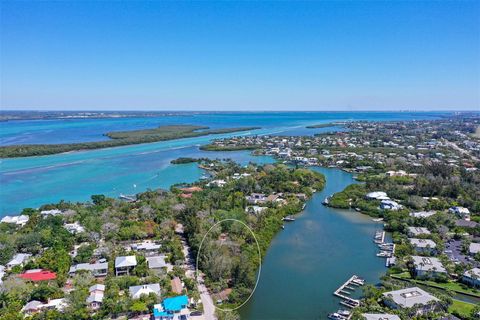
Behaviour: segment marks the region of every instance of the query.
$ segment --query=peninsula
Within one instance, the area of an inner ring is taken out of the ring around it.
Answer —
[[[6,158],[36,156],[54,154],[73,151],[97,149],[121,146],[145,143],[164,141],[185,138],[196,137],[214,134],[221,134],[259,129],[259,127],[245,127],[229,128],[211,129],[206,126],[184,125],[167,125],[152,129],[125,131],[118,131],[108,132],[104,135],[110,138],[110,140],[102,141],[61,144],[16,145],[0,147],[0,158]]]

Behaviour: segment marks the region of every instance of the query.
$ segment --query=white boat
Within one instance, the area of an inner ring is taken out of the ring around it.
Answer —
[[[295,218],[294,218],[290,216],[286,216],[288,217],[284,217],[282,220],[287,222],[291,222],[295,221]]]
[[[328,319],[337,320],[343,320],[347,319],[347,318],[337,313],[332,313],[328,315]]]

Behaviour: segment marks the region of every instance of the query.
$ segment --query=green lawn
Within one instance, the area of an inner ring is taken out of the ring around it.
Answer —
[[[466,287],[460,283],[452,281],[445,283],[439,283],[432,281],[428,281],[411,279],[409,272],[402,272],[404,273],[390,275],[392,278],[397,279],[403,280],[407,280],[413,283],[416,283],[432,287],[441,289],[448,290],[469,295],[472,295],[476,297],[480,297],[480,291],[476,289]]]
[[[464,318],[469,318],[472,312],[475,307],[475,305],[457,300],[453,300],[453,302],[450,306],[448,310],[449,313],[454,313],[459,315],[463,317]]]

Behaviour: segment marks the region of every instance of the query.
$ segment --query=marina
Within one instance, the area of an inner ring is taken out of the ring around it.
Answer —
[[[339,303],[348,308],[354,308],[360,306],[360,301],[349,296],[356,288],[354,287],[363,286],[366,281],[356,275],[353,275],[334,292],[334,296],[341,298],[343,300]],[[350,319],[350,317],[343,316],[337,312],[333,314],[342,316],[335,319]]]

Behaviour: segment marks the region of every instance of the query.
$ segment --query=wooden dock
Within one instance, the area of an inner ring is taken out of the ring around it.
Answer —
[[[351,294],[351,292],[344,290],[346,289],[353,290],[355,289],[351,285],[355,286],[359,286],[363,285],[363,280],[359,277],[355,275],[354,275],[350,278],[336,290],[333,294],[338,297],[342,299],[341,304],[350,308],[353,308],[359,305],[360,305],[360,301],[347,296]]]

